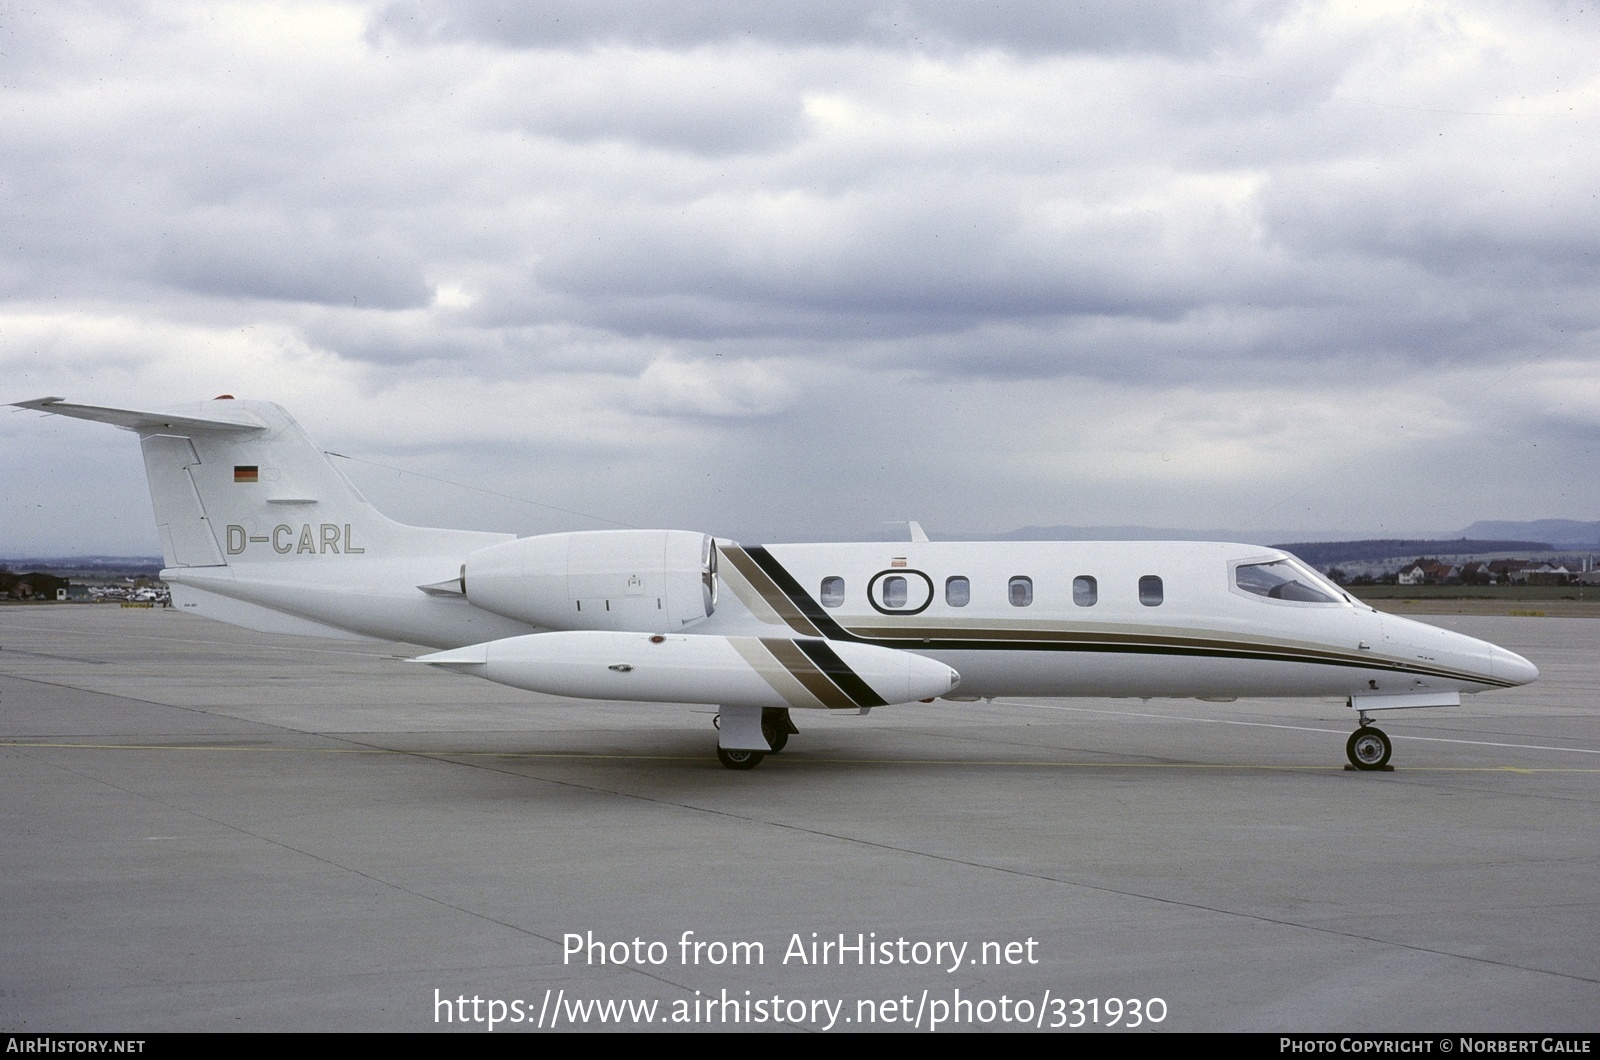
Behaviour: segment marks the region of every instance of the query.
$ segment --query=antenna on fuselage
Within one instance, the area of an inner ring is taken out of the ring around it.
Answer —
[[[898,524],[903,523],[907,526],[910,534],[910,540],[913,542],[928,542],[929,538],[918,521],[912,520],[885,520],[886,523]]]

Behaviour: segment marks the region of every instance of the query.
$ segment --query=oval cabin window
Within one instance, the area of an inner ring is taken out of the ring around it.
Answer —
[[[841,606],[844,599],[845,587],[844,578],[836,576],[831,576],[823,579],[821,584],[820,601],[822,605],[830,608]]]
[[[1033,601],[1033,589],[1031,578],[1024,576],[1017,576],[1010,579],[1008,587],[1008,599],[1012,606],[1021,607],[1030,606]]]
[[[1087,607],[1095,605],[1098,599],[1097,580],[1091,576],[1079,576],[1074,578],[1073,585],[1073,599],[1076,606]]]
[[[954,576],[947,579],[945,590],[945,598],[948,605],[954,607],[966,607],[970,601],[970,582],[968,578],[960,576]]]

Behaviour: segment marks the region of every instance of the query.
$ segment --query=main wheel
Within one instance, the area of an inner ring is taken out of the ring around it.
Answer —
[[[779,725],[763,720],[762,727],[762,733],[770,746],[770,753],[777,754],[783,750],[789,737],[789,733]]]
[[[720,761],[726,768],[734,770],[747,770],[755,768],[765,756],[764,752],[751,750],[723,748],[719,746],[717,750],[717,754]]]
[[[1369,771],[1382,769],[1389,761],[1392,751],[1391,741],[1381,729],[1364,725],[1353,733],[1347,743],[1347,755],[1352,765],[1359,770]]]

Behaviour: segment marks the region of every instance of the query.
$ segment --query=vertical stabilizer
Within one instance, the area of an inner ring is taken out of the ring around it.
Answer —
[[[17,403],[19,407],[112,424],[139,433],[166,566],[204,567],[350,557],[395,558],[441,553],[456,554],[505,539],[508,535],[411,527],[392,521],[374,508],[285,410],[271,402],[221,399],[159,412],[69,404],[56,397]]]

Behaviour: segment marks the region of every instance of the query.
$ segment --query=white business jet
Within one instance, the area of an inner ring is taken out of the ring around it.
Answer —
[[[694,532],[638,529],[527,536],[402,526],[374,509],[285,411],[273,403],[224,398],[166,411],[102,408],[43,397],[17,407],[117,425],[140,436],[173,603],[189,612],[269,633],[380,638],[446,648],[415,660],[512,686],[565,697],[717,705],[719,758],[730,769],[751,769],[795,734],[791,708],[857,710],[940,698],[963,702],[1007,696],[1179,697],[1226,701],[1241,697],[1335,697],[1345,699],[1359,718],[1346,750],[1356,770],[1386,769],[1392,743],[1367,717],[1384,709],[1458,705],[1462,694],[1522,685],[1538,677],[1528,660],[1490,643],[1378,612],[1358,602],[1286,552],[1252,545],[1205,542],[931,542],[913,526],[912,542],[746,546]]]

